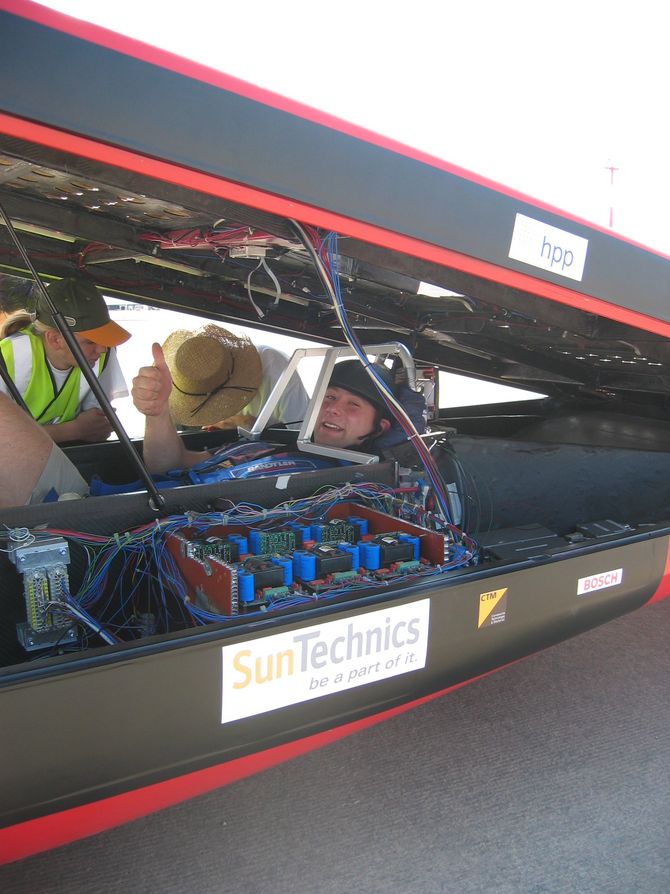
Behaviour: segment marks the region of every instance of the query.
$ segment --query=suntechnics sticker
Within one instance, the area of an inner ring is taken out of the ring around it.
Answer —
[[[493,626],[497,624],[502,623],[506,620],[507,604],[507,595],[508,587],[499,589],[480,594],[479,599],[479,605],[478,628]]]
[[[222,724],[425,668],[429,629],[430,599],[273,635],[244,643],[222,647]]]

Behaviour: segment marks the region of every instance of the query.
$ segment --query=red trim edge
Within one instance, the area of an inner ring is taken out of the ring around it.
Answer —
[[[335,230],[351,237],[456,269],[569,306],[670,338],[670,323],[546,281],[426,242],[296,201],[218,177],[55,129],[0,112],[0,130],[10,136],[35,142],[48,147],[105,163],[256,208],[287,218],[296,218],[303,222],[329,230]]]
[[[670,537],[666,541],[666,557],[663,575],[655,592],[646,604],[648,605],[662,600],[663,599],[670,597]]]
[[[327,745],[433,700],[489,675],[493,671],[368,717],[297,740],[158,783],[0,829],[0,865],[5,865],[97,834],[240,780]]]

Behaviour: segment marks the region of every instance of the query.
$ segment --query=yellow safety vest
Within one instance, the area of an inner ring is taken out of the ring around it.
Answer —
[[[58,392],[46,355],[43,340],[28,329],[24,329],[9,336],[0,342],[0,348],[9,374],[21,391],[24,400],[34,419],[42,424],[70,421],[76,417],[81,403],[91,389],[78,366],[72,368]],[[110,352],[105,352],[100,356],[93,370],[98,378],[105,367]]]

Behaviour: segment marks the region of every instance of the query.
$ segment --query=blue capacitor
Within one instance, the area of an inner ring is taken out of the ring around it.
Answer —
[[[379,545],[372,542],[363,542],[358,544],[360,559],[360,565],[364,568],[371,571],[380,569],[380,555],[381,551]]]
[[[352,570],[356,570],[361,566],[360,555],[360,551],[357,545],[345,542],[342,542],[337,545],[337,548],[343,551],[348,552],[352,555]]]
[[[413,548],[413,560],[419,560],[420,556],[420,542],[418,537],[402,533],[399,533],[398,540],[412,544]]]
[[[311,536],[311,529],[309,525],[304,525],[296,523],[290,523],[289,527],[297,533],[295,534],[302,535],[298,542],[303,543],[304,541],[312,539]]]
[[[238,595],[240,602],[248,603],[254,601],[255,594],[254,587],[254,575],[244,571],[240,571],[238,574]]]
[[[322,537],[323,525],[312,525],[310,528],[310,538],[318,543],[322,542],[321,541]]]
[[[362,537],[368,533],[368,520],[361,517],[353,516],[347,517],[347,522],[351,525],[356,527],[359,532],[359,537]]]
[[[250,531],[248,537],[249,535],[249,542],[251,550],[254,555],[258,555],[262,553],[261,546],[261,537],[263,532],[255,531]]]
[[[295,551],[293,555],[293,564],[294,576],[301,581],[310,581],[315,579],[316,575],[316,557],[309,552],[300,550],[302,551]]]
[[[284,586],[289,586],[293,581],[293,564],[291,558],[280,556],[274,556],[271,560],[272,563],[281,567],[283,571],[283,582]]]
[[[241,535],[237,534],[230,534],[227,539],[232,543],[236,544],[238,548],[238,552],[239,556],[246,555],[249,551],[247,538]]]

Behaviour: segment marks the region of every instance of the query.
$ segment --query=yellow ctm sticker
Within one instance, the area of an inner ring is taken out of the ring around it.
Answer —
[[[478,628],[495,625],[506,621],[507,601],[507,595],[508,587],[499,589],[480,594],[479,599],[479,607]]]

